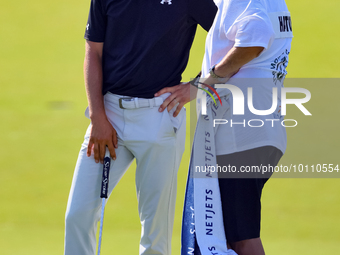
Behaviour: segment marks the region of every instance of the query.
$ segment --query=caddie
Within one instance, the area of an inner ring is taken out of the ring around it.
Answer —
[[[204,178],[189,178],[187,188],[183,222],[182,255],[187,254],[204,255],[217,254],[264,255],[264,250],[260,236],[261,208],[261,197],[263,186],[272,174],[251,173],[241,172],[245,169],[260,169],[263,165],[275,167],[285,151],[287,142],[285,127],[280,124],[284,118],[281,114],[279,91],[274,97],[278,97],[277,104],[273,104],[273,95],[275,90],[280,91],[286,76],[292,37],[291,17],[284,0],[273,1],[269,0],[215,0],[218,10],[213,24],[207,36],[205,55],[202,66],[202,77],[199,81],[206,85],[221,84],[233,85],[235,89],[217,88],[216,92],[221,98],[222,105],[216,96],[217,105],[208,97],[206,105],[202,97],[197,98],[206,108],[206,116],[199,114],[190,166],[190,177],[195,177],[196,169],[202,167],[231,166],[237,172],[218,172],[218,181],[213,178],[213,172],[204,172]],[[180,94],[178,87],[161,89],[158,95],[168,92],[173,93],[159,108],[169,110],[173,108],[172,98],[178,98]],[[234,114],[237,108],[233,103],[245,99],[241,106],[245,108],[243,113]],[[189,95],[180,97],[181,104],[187,102]],[[267,114],[254,114],[254,109],[264,112],[268,110]],[[214,119],[219,119],[222,124],[214,126]],[[248,92],[252,88],[252,95]],[[248,97],[252,100],[250,104]]]
[[[85,84],[88,102],[87,116],[91,121],[86,133],[78,158],[67,205],[65,233],[65,255],[94,255],[96,246],[96,228],[100,215],[100,188],[103,158],[107,146],[112,158],[109,185],[110,194],[133,160],[136,159],[136,187],[141,228],[141,235],[139,254],[148,255],[171,255],[171,240],[174,217],[177,177],[177,173],[184,148],[185,138],[185,112],[183,108],[175,117],[172,112],[159,112],[158,108],[169,95],[153,96],[156,92],[165,87],[174,86],[181,83],[181,75],[187,64],[190,49],[195,35],[197,24],[201,25],[205,30],[209,30],[217,10],[216,6],[212,0],[122,0],[92,0],[85,34],[86,46],[84,68]],[[177,104],[176,97],[172,100]]]

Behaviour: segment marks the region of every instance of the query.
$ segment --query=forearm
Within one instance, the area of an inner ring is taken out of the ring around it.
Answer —
[[[227,82],[229,78],[236,74],[241,68],[243,66],[252,60],[260,55],[264,48],[262,47],[233,47],[218,64],[216,64],[214,72],[217,75],[224,78],[219,79],[215,79],[208,75],[204,83],[211,85],[218,83],[223,83]]]
[[[84,64],[84,75],[86,92],[88,101],[90,118],[92,122],[98,120],[106,118],[104,103],[102,92],[102,84],[103,80],[102,67],[102,45],[97,43],[87,42],[86,44],[86,48]]]
[[[111,157],[115,160],[116,158],[115,148],[117,148],[117,135],[115,130],[108,120],[105,112],[103,95],[102,92],[103,75],[102,68],[102,61],[103,43],[97,43],[89,41],[86,41],[86,49],[84,65],[84,71],[85,85],[88,101],[90,118],[92,123],[90,136],[87,151],[87,156],[91,156],[93,152],[95,161],[98,163],[99,161],[103,163],[104,156],[107,148],[109,149]]]

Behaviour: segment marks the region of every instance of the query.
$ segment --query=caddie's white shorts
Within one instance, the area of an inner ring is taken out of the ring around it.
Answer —
[[[165,94],[157,99],[132,99],[108,93],[104,97],[105,110],[109,120],[117,132],[118,136],[118,147],[116,151],[117,159],[111,162],[109,189],[110,194],[135,157],[137,162],[136,177],[136,185],[139,215],[142,227],[142,234],[140,244],[140,254],[146,255],[153,254],[171,255],[171,240],[174,217],[177,179],[177,173],[182,155],[184,151],[186,114],[184,107],[175,119],[167,110],[158,113],[159,106],[169,94]],[[95,162],[93,156],[87,157],[86,153],[91,129],[91,124],[87,130],[79,155],[75,170],[69,197],[66,214],[65,241],[65,255],[94,255],[96,251],[96,237],[97,223],[100,217],[101,200],[99,196],[102,174],[102,164]]]

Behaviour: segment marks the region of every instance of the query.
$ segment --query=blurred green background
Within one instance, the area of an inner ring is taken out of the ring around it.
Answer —
[[[52,1],[0,1],[0,4],[0,160],[0,254],[22,255],[63,254],[64,218],[67,199],[78,151],[89,121],[84,116],[84,110],[87,104],[83,82],[82,68],[84,53],[84,34],[90,1]],[[315,179],[275,178],[266,185],[263,196],[262,236],[267,254],[286,255],[340,254],[340,179]],[[339,0],[318,1],[314,0],[287,1],[293,17],[294,35],[288,70],[290,78],[338,78],[340,74],[338,60],[340,55],[339,34],[340,23],[338,16]],[[313,115],[306,125],[293,130],[288,129],[288,150],[281,163],[315,160],[322,164],[327,163],[339,164],[339,119],[332,120],[339,111],[338,95],[340,90],[335,79],[330,87],[322,79],[319,86],[313,86],[312,99],[308,104]],[[132,166],[114,191],[106,208],[102,254],[138,254],[140,231],[134,183],[134,166]],[[189,157],[190,139],[187,135],[187,148],[179,172],[178,196],[173,239],[173,254],[180,254],[180,238],[181,216]],[[199,29],[191,54],[189,65],[183,76],[183,81],[193,77],[200,69],[204,48],[204,40],[206,33]],[[332,115],[326,110],[325,103],[332,108]],[[327,94],[324,88],[330,88]]]

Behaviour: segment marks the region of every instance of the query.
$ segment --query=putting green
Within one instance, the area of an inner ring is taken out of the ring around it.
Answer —
[[[18,1],[4,1],[0,6],[0,36],[1,40],[0,55],[0,116],[1,120],[0,133],[0,203],[0,240],[1,254],[24,255],[56,255],[63,253],[64,214],[77,154],[89,121],[83,115],[86,103],[82,74],[84,51],[83,33],[85,28],[90,1]],[[308,255],[319,254],[339,254],[340,198],[339,179],[317,179],[273,179],[266,185],[263,196],[263,210],[262,235],[267,254],[285,255],[290,254]],[[326,1],[306,0],[297,1],[289,0],[288,4],[293,17],[294,36],[288,71],[291,78],[335,78],[340,76],[337,62],[340,51],[338,29],[340,25],[337,13],[340,7],[339,1],[333,0]],[[333,108],[332,113],[338,113],[339,106],[337,96],[340,92],[338,86],[331,86],[331,92],[325,93],[327,86],[311,87],[312,99],[308,106],[313,114],[312,120],[302,121],[301,128],[288,131],[288,149],[282,163],[313,160],[323,164],[339,164],[339,119],[325,110],[327,105]],[[114,191],[106,208],[102,250],[103,254],[137,254],[140,232],[134,183],[134,167],[132,166]],[[173,254],[180,254],[180,242],[181,215],[190,150],[189,130],[188,126],[187,147],[179,172],[178,195],[173,240]],[[188,66],[183,76],[185,81],[195,76],[200,69],[203,54],[205,32],[199,29]]]

